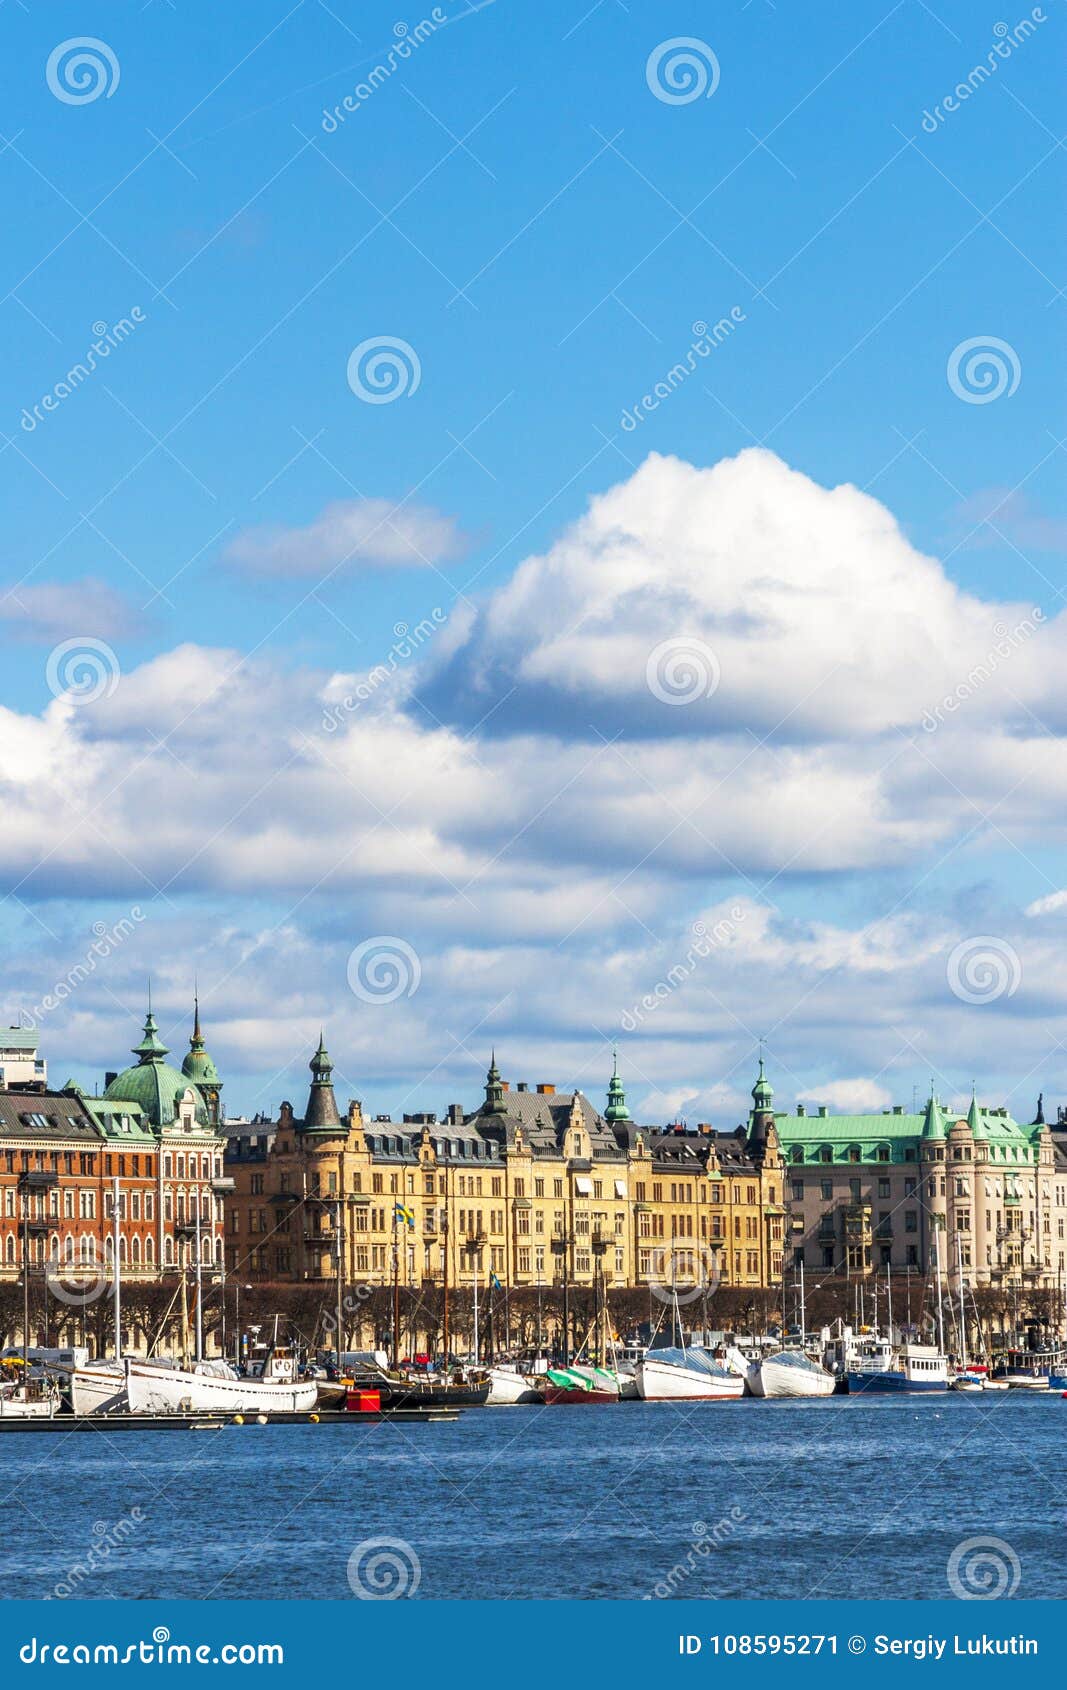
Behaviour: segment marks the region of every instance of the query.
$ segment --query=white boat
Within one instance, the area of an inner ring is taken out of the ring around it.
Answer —
[[[137,1414],[225,1412],[307,1412],[315,1407],[318,1395],[316,1381],[238,1376],[227,1363],[219,1361],[202,1362],[187,1370],[127,1359],[126,1389],[129,1411]]]
[[[750,1365],[746,1375],[748,1388],[752,1396],[770,1398],[802,1397],[809,1398],[833,1395],[837,1385],[835,1376],[803,1352],[790,1350],[764,1357]]]
[[[73,1412],[80,1417],[128,1411],[125,1368],[120,1361],[99,1359],[74,1368],[71,1377],[71,1392]]]
[[[650,1350],[636,1365],[636,1381],[640,1397],[647,1401],[684,1400],[711,1400],[739,1398],[744,1394],[745,1384],[744,1376],[731,1371],[719,1364],[708,1352],[695,1348]]]
[[[489,1368],[490,1390],[486,1406],[495,1406],[544,1402],[543,1393],[515,1368],[503,1363]]]
[[[0,1393],[0,1419],[49,1419],[55,1415],[58,1405],[58,1392],[49,1384],[37,1389],[37,1382],[31,1381],[28,1385],[17,1383],[4,1386]]]

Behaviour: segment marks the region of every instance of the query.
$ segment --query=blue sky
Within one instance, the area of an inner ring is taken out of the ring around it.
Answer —
[[[733,1122],[756,1035],[765,1033],[788,1098],[807,1087],[841,1105],[906,1097],[933,1072],[947,1096],[978,1076],[1023,1111],[1040,1085],[1063,1088],[1056,910],[1024,915],[1062,887],[1056,675],[1062,578],[1062,152],[1056,144],[1065,19],[1057,2],[1011,14],[946,0],[824,9],[758,0],[710,9],[643,3],[397,6],[295,3],[19,7],[0,14],[9,74],[4,126],[5,510],[0,606],[7,761],[0,764],[8,1019],[32,1007],[136,901],[145,919],[41,1026],[52,1068],[91,1080],[131,1045],[149,969],[175,1046],[195,970],[234,1108],[266,1108],[303,1087],[304,1047],[326,1020],[344,1085],[383,1111],[473,1100],[492,1036],[513,1076],[603,1089],[612,1037],[623,1039],[636,1106]],[[750,639],[782,683],[766,721],[714,635],[733,640],[760,572],[742,574],[727,612],[716,565],[688,572],[676,636],[706,640],[727,666],[714,698],[652,717],[633,626],[670,633],[671,549],[697,502],[688,481],[634,480],[649,452],[705,470],[759,446],[821,490],[852,484],[892,513],[913,568],[852,627],[840,611],[868,590],[866,506],[850,516],[850,581],[807,578],[809,559],[838,545],[831,502],[791,509],[793,482],[767,470],[711,492],[710,529],[728,501],[737,557],[777,520],[797,550],[784,579],[815,611],[760,648],[780,609],[754,616]],[[820,597],[852,669],[872,638],[871,687],[912,697],[915,719],[983,658],[982,618],[932,593],[919,554],[971,605],[1039,608],[1044,616],[968,715],[899,761],[906,709],[851,741],[852,695],[807,723],[805,661]],[[581,538],[589,501],[623,483],[631,533],[680,500],[622,626],[606,627],[613,530]],[[694,919],[739,897],[754,901],[733,944],[626,1041],[625,1006],[669,969]],[[993,936],[1020,961],[1020,983],[978,1006],[945,994],[946,956],[973,936]],[[559,543],[582,638],[603,635],[592,681],[551,648],[557,569],[516,599],[515,572]],[[384,1004],[348,990],[347,954],[377,935],[403,940],[419,958],[418,990]],[[72,707],[56,694],[49,653],[84,638],[106,642],[120,674],[105,698]],[[701,829],[684,852],[634,833],[660,768],[667,809],[693,774]],[[402,340],[410,393],[372,405],[347,380],[354,347]],[[963,400],[946,375],[961,346],[999,341],[1006,391],[988,404]],[[72,103],[48,84],[49,55],[88,36],[108,92]],[[710,97],[659,99],[651,62],[691,38]],[[620,421],[731,310],[732,330],[635,428]],[[323,707],[383,661],[400,675],[324,732]],[[101,331],[134,324],[70,395],[35,413]],[[797,792],[848,811],[850,784],[858,815],[781,823]],[[881,921],[893,921],[892,964],[855,959]],[[431,619],[425,651],[390,659],[397,629]],[[640,686],[624,703],[619,668],[635,661]]]

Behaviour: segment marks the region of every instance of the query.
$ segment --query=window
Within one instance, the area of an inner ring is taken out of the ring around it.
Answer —
[[[878,1181],[878,1195],[879,1199],[888,1199],[890,1196],[890,1180],[881,1177]]]
[[[862,1195],[861,1182],[859,1179],[850,1179],[849,1183],[850,1191],[850,1195],[853,1201],[859,1201]]]
[[[861,1160],[861,1149],[859,1145],[854,1144],[849,1146],[848,1153],[848,1160],[852,1163],[859,1163]]]
[[[800,1203],[803,1199],[804,1193],[804,1186],[802,1181],[793,1181],[791,1187],[793,1200]]]
[[[918,1229],[918,1218],[917,1211],[908,1209],[905,1213],[905,1231],[908,1233],[916,1233]]]
[[[802,1146],[796,1146],[791,1150],[790,1159],[793,1164],[803,1164],[804,1158],[804,1152]]]
[[[820,1147],[819,1156],[820,1161],[824,1163],[832,1163],[833,1159],[833,1153],[832,1146],[828,1145],[824,1145]]]
[[[832,1201],[833,1189],[832,1181],[824,1179],[821,1182],[820,1188],[821,1192],[821,1197],[823,1201]]]

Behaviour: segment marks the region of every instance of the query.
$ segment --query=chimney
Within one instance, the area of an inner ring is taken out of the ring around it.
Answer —
[[[894,1115],[903,1115],[904,1111],[904,1105],[894,1105],[892,1111]]]
[[[818,1114],[820,1118],[827,1118],[829,1115],[829,1109],[828,1105],[822,1104],[818,1106]]]
[[[510,1090],[510,1082],[504,1081],[501,1084],[501,1088],[504,1093],[508,1093]]]
[[[798,1118],[806,1118],[806,1107],[804,1103],[798,1102],[796,1108],[796,1114]]]
[[[528,1083],[524,1082],[520,1082],[516,1084],[518,1093],[525,1093],[529,1091]]]
[[[700,1123],[698,1126],[698,1132],[702,1135],[709,1136],[713,1135],[714,1130],[712,1125],[708,1123]]]
[[[556,1087],[554,1084],[542,1083],[538,1083],[536,1088],[538,1095],[550,1096],[555,1095]]]
[[[107,1071],[105,1074],[105,1091],[118,1077],[117,1071]]]

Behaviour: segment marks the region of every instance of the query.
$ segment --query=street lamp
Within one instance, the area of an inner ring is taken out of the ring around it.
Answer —
[[[22,1195],[22,1249],[23,1271],[23,1363],[24,1383],[28,1372],[29,1326],[29,1238],[30,1234],[29,1211],[29,1194],[56,1188],[59,1175],[53,1171],[24,1170],[18,1177],[17,1188]],[[51,1230],[47,1220],[35,1224],[34,1231],[39,1236]]]

